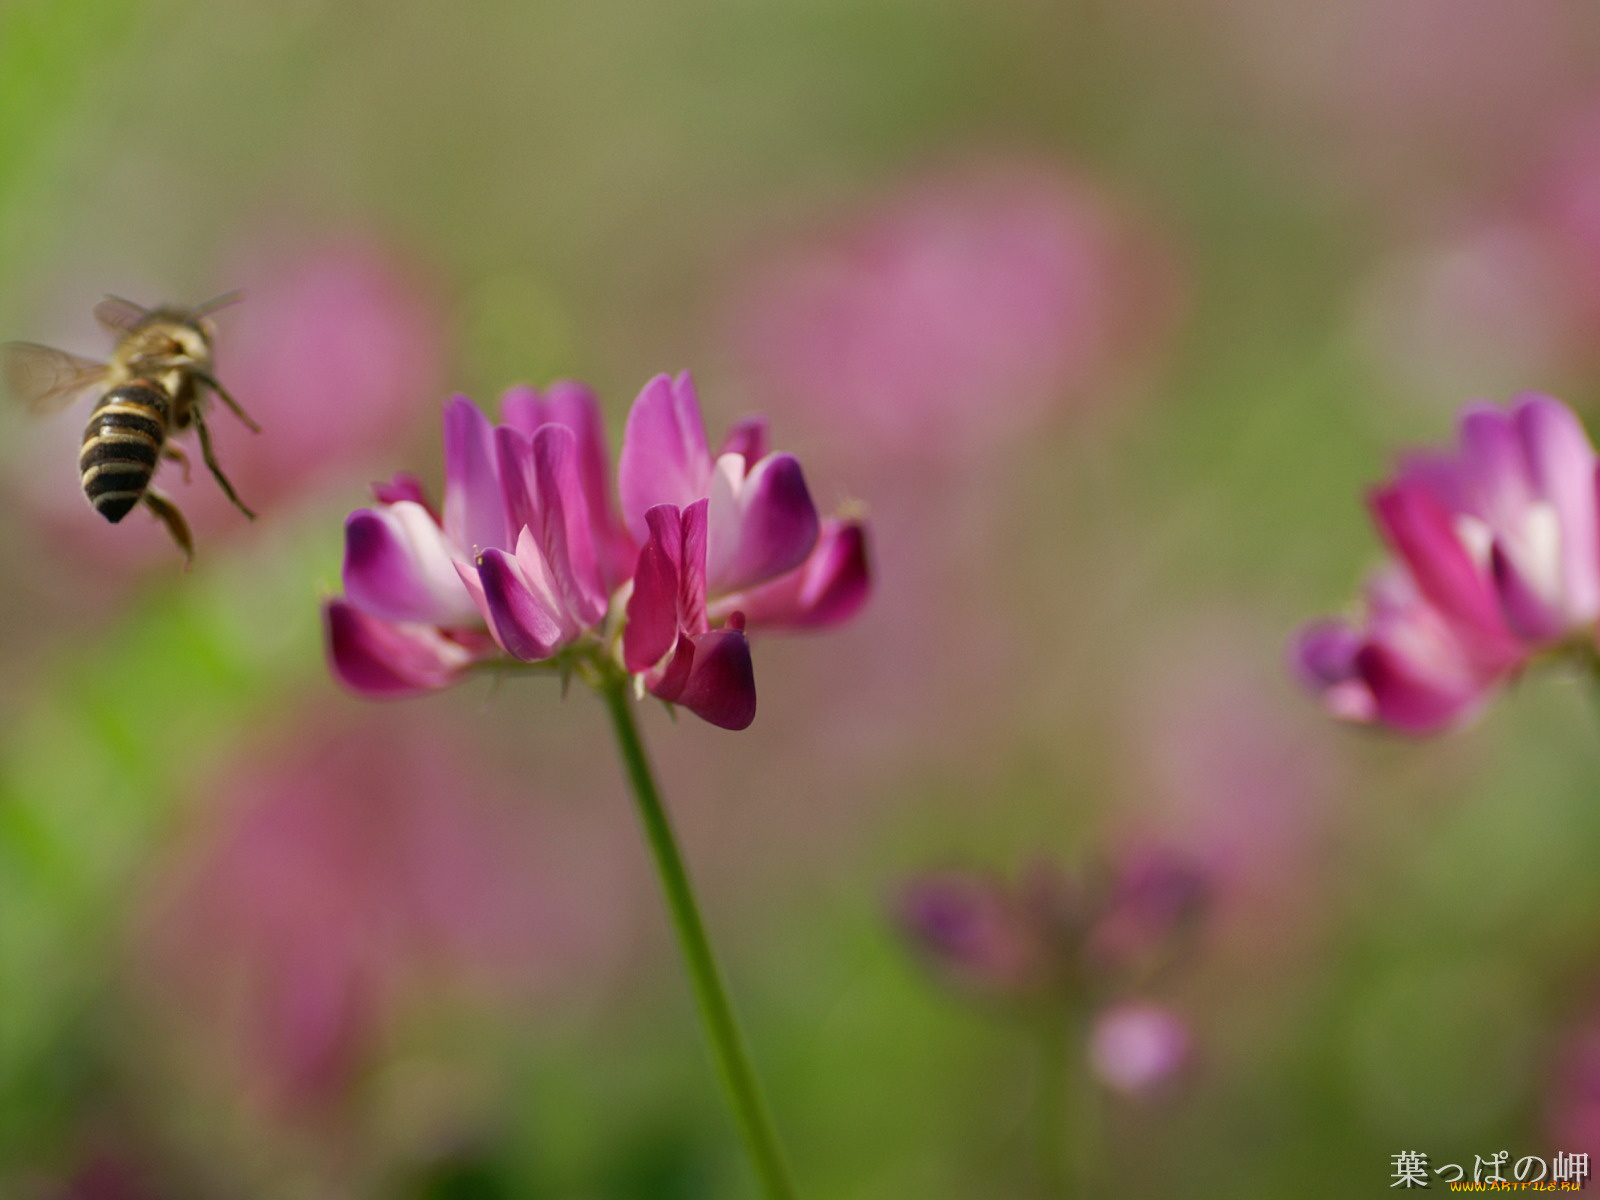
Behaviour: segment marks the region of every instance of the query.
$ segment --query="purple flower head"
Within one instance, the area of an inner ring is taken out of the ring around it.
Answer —
[[[1160,845],[1143,844],[1124,852],[1100,911],[1087,936],[1086,952],[1094,962],[1113,969],[1132,969],[1161,956],[1172,947],[1180,934],[1204,912],[1211,890],[1209,875],[1194,860]]]
[[[458,396],[445,410],[445,504],[436,515],[413,479],[401,477],[377,490],[378,506],[353,513],[346,523],[345,597],[326,606],[334,673],[355,691],[374,696],[404,695],[449,685],[485,661],[620,662],[647,690],[724,728],[743,729],[755,718],[755,688],[746,627],[807,628],[838,623],[857,612],[869,590],[865,524],[856,520],[820,520],[794,456],[768,452],[765,423],[755,419],[736,426],[718,457],[710,454],[693,382],[685,375],[652,379],[632,406],[619,465],[620,509],[612,503],[609,463],[598,402],[583,385],[559,382],[543,393],[516,387],[502,399],[503,424],[493,426],[471,402]]]
[[[976,992],[1016,996],[1063,991],[1114,992],[1144,981],[1172,959],[1202,913],[1211,885],[1200,866],[1166,848],[1139,844],[1121,853],[1108,872],[1073,874],[1047,862],[1035,863],[1014,882],[980,871],[949,869],[920,876],[907,885],[896,906],[897,923],[920,953],[945,977]]]
[[[982,995],[1012,996],[1037,991],[1048,985],[1055,968],[1055,956],[1048,937],[1002,880],[988,875],[953,870],[924,875],[905,887],[896,907],[897,923],[915,948],[936,972],[961,988]]]
[[[1459,722],[1478,710],[1491,691],[1541,653],[1572,644],[1590,644],[1600,607],[1600,517],[1597,513],[1595,452],[1577,419],[1559,400],[1524,392],[1507,409],[1473,403],[1461,414],[1458,446],[1453,453],[1417,454],[1405,459],[1393,480],[1375,490],[1369,500],[1378,528],[1397,560],[1370,582],[1363,621],[1323,620],[1304,628],[1291,651],[1297,671],[1337,717],[1422,734]]]

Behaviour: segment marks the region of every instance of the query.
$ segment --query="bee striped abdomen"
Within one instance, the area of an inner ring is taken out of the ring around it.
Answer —
[[[152,383],[137,381],[113,389],[99,401],[86,428],[79,460],[82,486],[92,506],[111,523],[119,522],[141,499],[156,469],[165,439],[170,409],[167,394]]]

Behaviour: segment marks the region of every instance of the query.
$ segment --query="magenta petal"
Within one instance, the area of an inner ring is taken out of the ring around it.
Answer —
[[[1364,636],[1344,622],[1337,620],[1325,620],[1315,622],[1303,628],[1296,637],[1291,647],[1291,660],[1297,674],[1309,687],[1320,688],[1339,683],[1354,676],[1356,672],[1356,657],[1364,641]]]
[[[399,698],[450,686],[475,655],[429,626],[397,624],[374,617],[341,600],[326,603],[324,610],[328,655],[333,675],[358,694],[378,698]]]
[[[653,687],[655,693],[685,707],[711,724],[730,730],[746,729],[755,719],[756,695],[748,641],[741,630],[723,629],[704,634],[692,641],[692,652],[684,672],[685,649],[691,640],[684,638],[663,682],[670,696]]]
[[[1561,581],[1564,606],[1569,618],[1588,621],[1600,613],[1600,526],[1593,483],[1597,459],[1584,429],[1571,410],[1554,398],[1529,392],[1519,397],[1513,417],[1523,443],[1534,487],[1555,509],[1560,527]]]
[[[842,623],[857,614],[870,595],[871,578],[866,526],[860,521],[824,520],[816,546],[804,565],[768,584],[739,594],[724,603],[724,607],[736,607],[744,612],[751,626],[797,629],[819,628]]]
[[[630,533],[641,543],[649,534],[644,515],[657,504],[672,504],[681,508],[706,495],[712,464],[692,379],[686,373],[673,380],[662,374],[649,381],[637,398],[627,420],[618,471],[623,516]]]
[[[511,387],[502,394],[500,402],[500,419],[502,424],[508,425],[530,440],[538,427],[549,420],[545,399],[538,389],[522,384]]]
[[[407,500],[418,504],[433,517],[437,524],[439,518],[437,512],[429,501],[420,479],[410,472],[399,472],[387,483],[374,483],[371,488],[375,498],[382,504],[392,504]]]
[[[1515,634],[1531,642],[1540,642],[1557,638],[1566,630],[1563,615],[1535,590],[1515,567],[1497,542],[1491,549],[1491,574],[1506,623]]]
[[[470,400],[459,395],[446,407],[444,423],[445,470],[444,525],[446,532],[463,551],[473,554],[492,547],[505,548],[510,542],[496,465],[492,425]]]
[[[584,384],[558,380],[547,388],[546,421],[570,427],[576,438],[576,461],[595,543],[604,592],[614,591],[632,572],[636,551],[631,537],[621,524],[612,495],[610,458],[601,409],[594,392]]]
[[[497,641],[509,654],[523,661],[540,661],[551,657],[564,642],[565,630],[558,614],[552,610],[549,599],[537,593],[516,558],[498,549],[484,551],[479,560],[479,572],[490,628]]]
[[[492,430],[496,467],[501,490],[501,501],[507,524],[507,534],[513,544],[524,528],[537,528],[536,494],[531,439],[510,425],[499,425]]]
[[[583,491],[577,459],[577,439],[572,429],[560,424],[546,424],[535,433],[532,448],[538,519],[537,534],[562,598],[569,612],[583,625],[595,626],[605,614],[607,603],[601,578],[588,507]]]
[[[742,419],[732,427],[718,455],[733,453],[739,455],[744,459],[747,472],[768,455],[768,423],[765,417],[755,416]]]
[[[688,506],[682,513],[683,544],[680,559],[679,619],[681,628],[694,636],[708,629],[707,574],[709,527],[709,501],[702,499]]]
[[[1517,521],[1532,499],[1531,485],[1522,443],[1509,413],[1504,409],[1487,405],[1472,405],[1460,417],[1460,461],[1469,489],[1469,508],[1498,528],[1505,528]]]
[[[729,470],[730,458],[721,460],[712,483],[708,551],[708,590],[717,596],[738,592],[769,582],[804,563],[815,546],[821,524],[797,459],[787,454],[773,454],[759,462],[742,481],[733,479]]]
[[[677,641],[682,547],[682,513],[672,505],[659,505],[646,513],[650,535],[640,551],[634,575],[634,588],[628,602],[623,637],[624,664],[630,672],[639,673],[656,665]]]
[[[1343,621],[1327,620],[1313,623],[1300,631],[1290,648],[1291,665],[1303,684],[1318,695],[1330,714],[1342,720],[1361,722],[1373,722],[1378,716],[1376,703],[1365,681],[1360,677],[1357,661],[1360,650],[1366,643],[1366,637]]]
[[[413,501],[402,501],[381,511],[357,510],[346,519],[343,581],[348,599],[368,613],[390,621],[418,621],[444,625],[472,624],[474,614],[468,596],[462,591],[444,535],[423,508]]]
[[[1486,685],[1465,675],[1446,677],[1424,671],[1397,649],[1381,643],[1369,643],[1358,652],[1356,666],[1372,695],[1378,720],[1400,731],[1415,734],[1431,733],[1462,720],[1476,710],[1487,690]]]
[[[1490,593],[1485,577],[1456,536],[1449,512],[1426,490],[1412,481],[1403,479],[1374,493],[1371,499],[1375,520],[1388,542],[1408,566],[1422,594],[1443,613],[1495,639],[1503,639],[1505,630],[1495,597]]]

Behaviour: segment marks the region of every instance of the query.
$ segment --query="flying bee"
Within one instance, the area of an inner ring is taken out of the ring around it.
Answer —
[[[12,342],[0,346],[0,377],[9,395],[36,413],[54,411],[91,386],[104,389],[87,423],[78,462],[83,490],[92,507],[113,524],[142,502],[163,524],[191,562],[194,547],[188,525],[172,500],[150,484],[161,459],[177,461],[189,478],[188,458],[168,438],[194,427],[205,463],[228,499],[252,520],[256,515],[241,501],[216,459],[205,415],[208,391],[221,399],[254,433],[261,430],[213,374],[211,313],[239,300],[239,293],[229,293],[192,309],[162,307],[150,310],[118,297],[107,296],[93,311],[98,323],[119,339],[109,362],[101,363],[36,343]]]

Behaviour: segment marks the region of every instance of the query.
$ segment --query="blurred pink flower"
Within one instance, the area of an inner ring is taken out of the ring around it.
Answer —
[[[1188,941],[1209,900],[1211,879],[1191,857],[1153,842],[1139,841],[1128,845],[1098,871],[1074,876],[1049,863],[1036,863],[1015,882],[987,872],[951,868],[922,874],[908,883],[897,900],[895,917],[903,933],[934,970],[950,982],[975,993],[1020,998],[1085,989],[1097,993],[1145,983],[1171,961],[1180,945]]]
[[[556,384],[548,402],[528,388],[507,394],[503,424],[494,428],[465,397],[451,402],[445,417],[446,492],[442,515],[435,517],[415,481],[404,476],[379,490],[380,508],[358,510],[346,521],[345,596],[326,605],[330,662],[337,677],[356,692],[377,697],[404,695],[446,686],[499,651],[520,662],[544,662],[571,648],[608,656],[617,650],[618,610],[622,662],[652,693],[726,729],[744,729],[754,720],[756,697],[745,624],[802,629],[844,621],[865,602],[869,586],[864,524],[857,521],[820,522],[796,458],[767,450],[765,423],[751,420],[735,427],[718,458],[710,453],[692,380],[685,374],[648,383],[630,411],[618,472],[622,521],[613,518],[598,402],[579,384]]]
[[[1600,517],[1597,513],[1595,454],[1576,416],[1554,398],[1525,392],[1506,409],[1471,404],[1461,413],[1459,449],[1453,454],[1415,454],[1404,460],[1395,479],[1372,493],[1371,505],[1381,533],[1400,561],[1380,574],[1369,589],[1367,614],[1359,625],[1338,619],[1315,623],[1302,632],[1293,651],[1297,668],[1334,715],[1350,720],[1381,723],[1408,733],[1427,733],[1464,719],[1478,709],[1491,691],[1539,653],[1571,641],[1591,645],[1600,604]]]
[[[1089,1061],[1096,1078],[1115,1092],[1131,1096],[1145,1096],[1172,1082],[1190,1060],[1192,1049],[1187,1023],[1169,1008],[1149,1001],[1131,1001],[1110,1005],[1096,1016],[1090,1036]]]
[[[915,181],[832,238],[796,248],[759,275],[741,297],[734,335],[757,390],[771,406],[855,429],[859,454],[899,461],[985,458],[1039,427],[1054,408],[1107,388],[1121,357],[1161,326],[1173,307],[1173,271],[1154,241],[1092,187],[1047,167],[1021,163],[963,168]]]
[[[266,519],[286,502],[364,463],[375,463],[414,436],[443,370],[445,329],[441,308],[425,278],[398,253],[371,236],[358,232],[296,242],[272,241],[243,249],[228,281],[244,291],[244,301],[216,318],[218,376],[264,429],[254,435],[225,412],[212,422],[219,458],[242,497]],[[129,521],[113,529],[90,519],[71,464],[82,424],[62,417],[43,430],[37,500],[60,539],[97,564],[167,562],[173,557],[170,540],[156,522]],[[163,467],[157,482],[178,503],[196,532],[201,554],[221,530],[244,525],[192,451],[194,466],[189,483],[174,465]]]
[[[516,991],[546,987],[616,960],[627,937],[627,916],[617,879],[595,880],[606,847],[564,828],[546,812],[482,799],[493,787],[461,775],[471,756],[434,726],[389,711],[356,724],[306,721],[290,755],[241,762],[217,783],[220,817],[159,881],[143,947],[148,981],[179,1020],[182,1039],[217,1039],[249,1097],[280,1115],[314,1115],[344,1104],[363,1071],[374,1064],[408,997],[431,978]]]
[[[934,970],[954,985],[983,995],[1012,996],[1033,993],[1052,983],[1059,964],[1054,929],[1045,927],[1001,879],[974,871],[943,870],[919,876],[905,887],[897,903],[896,918],[902,931]]]
[[[1119,857],[1101,910],[1088,932],[1085,950],[1088,960],[1102,969],[1148,973],[1188,925],[1199,919],[1207,907],[1212,893],[1212,876],[1192,856],[1152,841],[1139,841],[1125,848]]]

